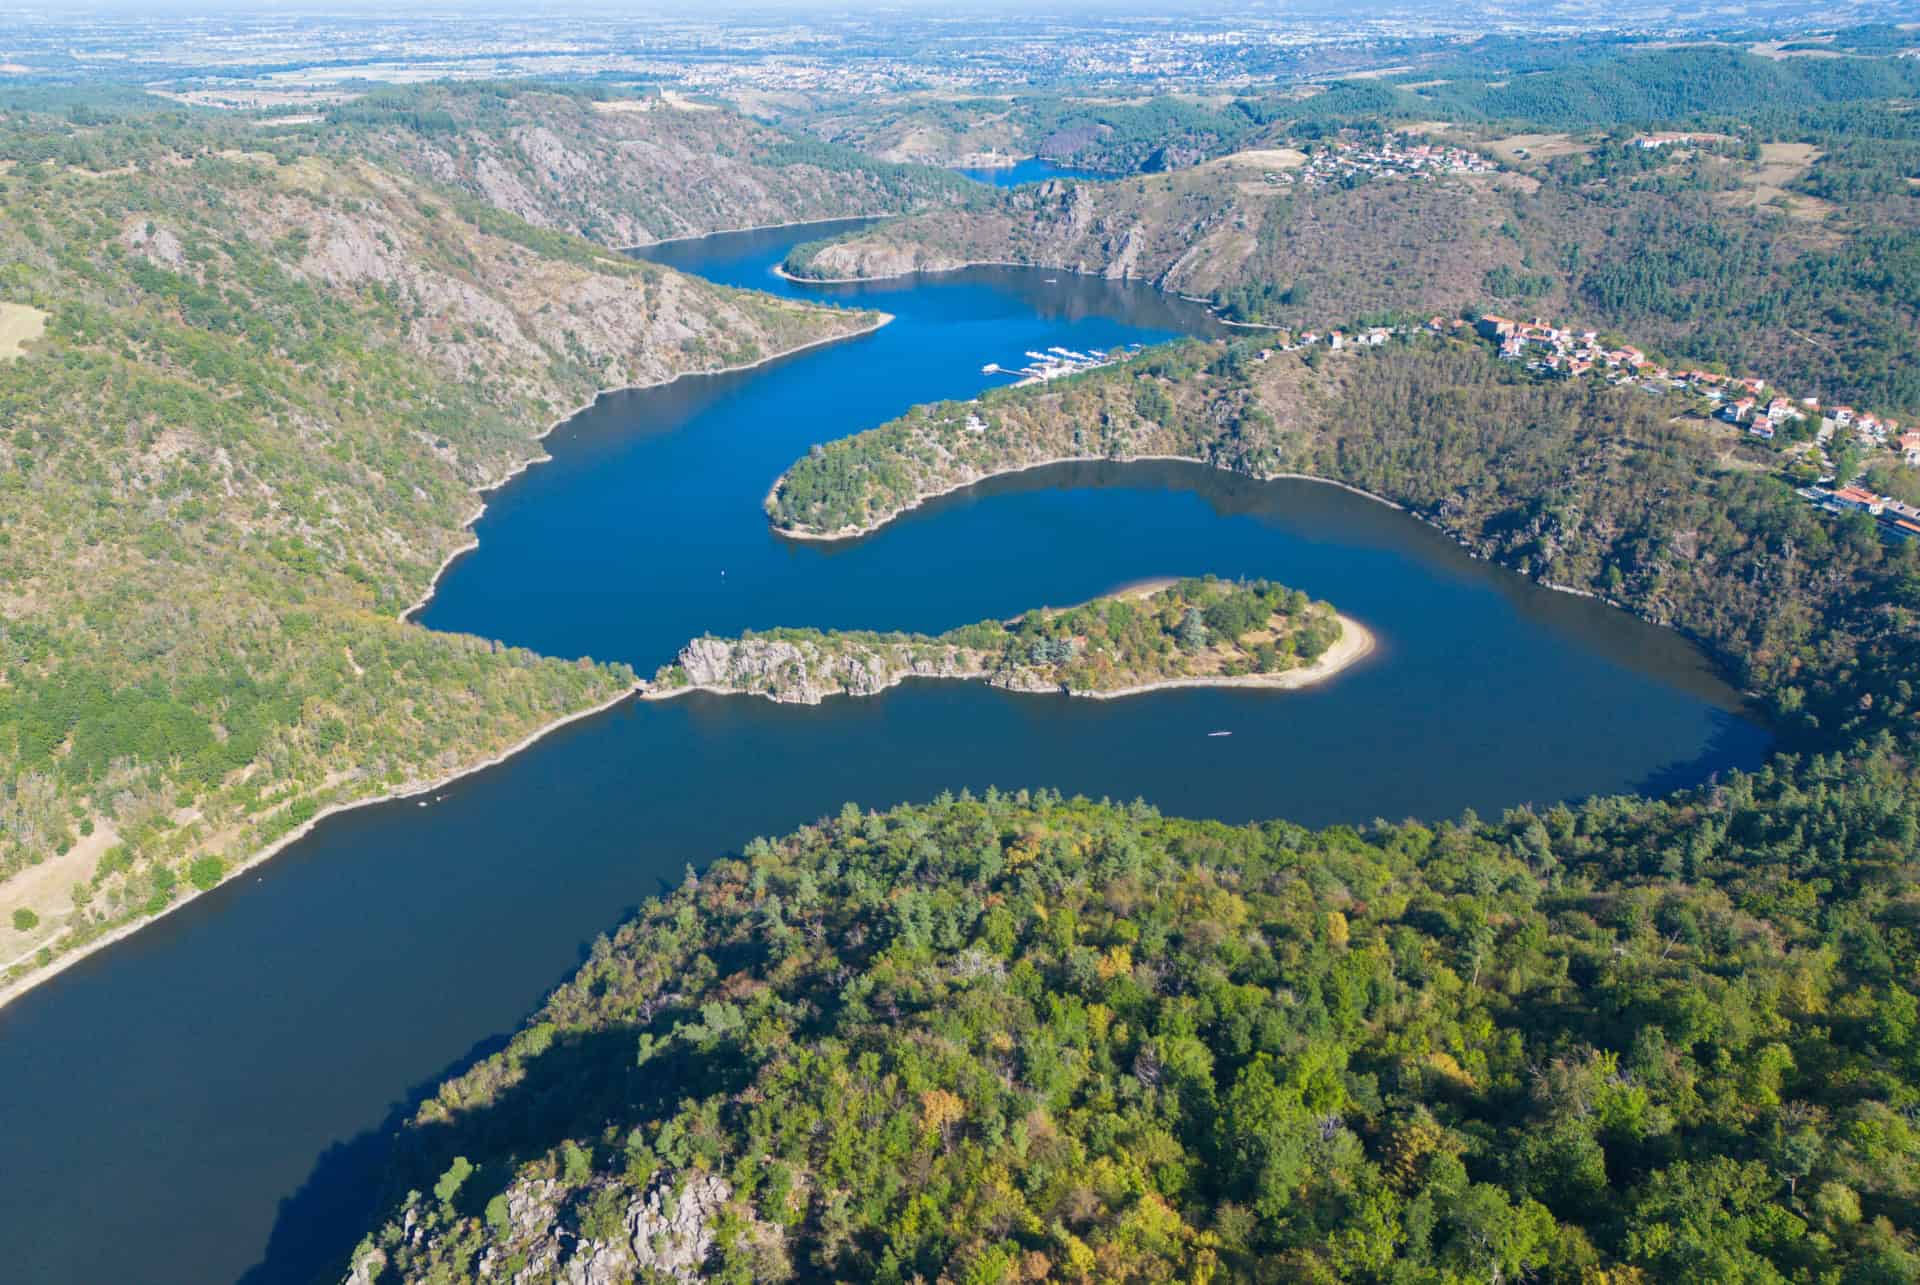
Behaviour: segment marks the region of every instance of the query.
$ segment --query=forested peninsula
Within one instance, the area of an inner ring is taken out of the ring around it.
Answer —
[[[1910,1241],[1920,1150],[1906,1107],[1916,1044],[1909,909],[1917,796],[1897,755],[1884,748],[1773,767],[1664,802],[1616,799],[1481,820],[1309,831],[1281,822],[1235,827],[1025,792],[838,816],[717,863],[619,929],[502,1050],[448,1083],[419,1110],[396,1181],[413,1189],[355,1255],[350,1280],[631,1279],[649,1270],[709,1280],[1391,1280],[1899,1280],[1920,1268]]]
[[[628,257],[573,233],[635,234],[607,213],[563,221],[551,204],[503,208],[500,191],[468,190],[408,138],[506,153],[540,135],[621,154],[606,180],[641,189],[689,175],[727,139],[756,139],[755,155],[726,161],[730,183],[816,192],[822,210],[852,213],[917,199],[915,187],[849,186],[833,176],[846,158],[824,145],[781,154],[779,136],[723,112],[678,112],[655,101],[473,88],[376,95],[310,124],[257,123],[154,108],[114,114],[0,113],[0,655],[0,922],[0,995],[217,883],[343,805],[423,788],[519,748],[545,729],[633,692],[639,679],[624,665],[554,658],[402,623],[453,554],[470,545],[479,496],[542,456],[538,438],[601,391],[740,367],[882,325],[885,316],[725,288]],[[759,220],[765,207],[713,184],[702,209],[661,232]],[[519,171],[503,160],[483,167],[494,179]]]
[[[1667,400],[1595,380],[1541,379],[1472,341],[1412,333],[1375,347],[1287,352],[1262,349],[1258,340],[1178,342],[1070,379],[988,392],[976,402],[926,405],[882,427],[816,448],[779,480],[766,505],[775,527],[835,537],[865,532],[928,497],[998,474],[1059,460],[1176,457],[1263,478],[1297,475],[1341,483],[1403,507],[1481,555],[1548,585],[1593,594],[1704,642],[1744,687],[1765,695],[1789,736],[1882,722],[1883,709],[1840,693],[1859,667],[1890,675],[1910,622],[1901,610],[1909,545],[1883,546],[1866,516],[1836,520],[1802,503],[1731,433]],[[1754,587],[1763,587],[1771,610],[1753,611]]]
[[[1011,621],[988,620],[937,635],[796,629],[755,632],[737,639],[697,638],[659,672],[647,696],[658,700],[690,691],[760,695],[779,702],[816,704],[831,694],[873,695],[910,678],[977,679],[1008,690],[1113,697],[1180,686],[1300,687],[1328,679],[1370,653],[1374,642],[1363,626],[1299,592],[1265,581],[1234,583],[1211,577],[1149,583],[1064,610],[1037,609]]]

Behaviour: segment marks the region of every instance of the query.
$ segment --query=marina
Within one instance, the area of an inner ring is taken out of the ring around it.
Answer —
[[[1017,376],[1015,387],[1047,382],[1080,374],[1121,361],[1141,350],[1142,344],[1130,343],[1110,349],[1095,348],[1083,351],[1056,345],[1043,350],[1027,350],[1023,354],[1028,364],[1018,367],[1007,367],[995,361],[981,367],[981,374]]]

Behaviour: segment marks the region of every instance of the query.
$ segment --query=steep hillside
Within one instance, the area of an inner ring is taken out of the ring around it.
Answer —
[[[372,154],[420,177],[461,190],[536,226],[567,231],[607,245],[627,246],[735,228],[818,219],[884,214],[956,204],[975,194],[977,186],[938,169],[894,164],[779,131],[727,110],[671,96],[615,97],[590,92],[497,85],[439,85],[376,93],[332,110],[324,138],[344,155]]]
[[[478,639],[436,635],[398,621],[451,553],[467,544],[477,496],[539,455],[538,435],[597,391],[728,367],[870,327],[883,319],[718,288],[548,230],[376,165],[276,142],[272,152],[212,146],[190,126],[89,127],[14,120],[0,136],[0,299],[15,316],[44,315],[44,331],[0,363],[0,778],[0,967],[12,978],[210,884],[326,807],[468,768],[552,722],[629,691],[635,677],[623,667],[544,659]],[[74,163],[91,154],[120,160],[105,170]]]
[[[1555,317],[1570,325],[1625,330],[1687,362],[1754,368],[1833,397],[1920,411],[1920,207],[1904,177],[1920,156],[1904,116],[1889,112],[1834,121],[1805,133],[1820,142],[1762,145],[1751,137],[1654,150],[1600,138],[1521,136],[1497,141],[1454,130],[1420,135],[1356,129],[1335,140],[1239,152],[1179,172],[1099,183],[1058,181],[1008,192],[965,209],[922,213],[795,250],[787,270],[802,277],[865,278],[947,270],[972,262],[1009,262],[1151,281],[1164,290],[1210,299],[1233,320],[1325,329],[1381,312],[1453,315],[1465,308]],[[1427,141],[1460,144],[1475,155],[1509,157],[1499,173],[1437,168],[1413,178],[1384,172]]]
[[[834,1280],[963,1282],[1901,1280],[1920,1269],[1912,1233],[1920,1151],[1907,1115],[1916,1038],[1910,893],[1917,793],[1893,757],[1873,752],[1785,774],[1746,775],[1667,804],[1616,799],[1432,826],[1411,822],[1313,833],[1280,821],[1238,828],[1024,791],[835,817],[746,851],[646,904],[500,1051],[441,1087],[407,1130],[390,1216],[353,1255],[352,1285],[404,1281]]]
[[[1520,180],[1504,176],[1475,176],[1421,184],[1296,195],[1265,181],[1265,174],[1285,170],[1297,157],[1272,160],[1255,153],[1204,164],[1181,173],[1101,183],[1058,180],[1009,193],[990,206],[916,216],[795,251],[788,268],[804,276],[864,278],[950,270],[972,262],[1009,261],[1107,276],[1143,278],[1171,292],[1213,298],[1248,282],[1307,282],[1294,306],[1271,309],[1271,316],[1289,320],[1317,313],[1345,317],[1384,307],[1450,310],[1481,294],[1487,270],[1518,258],[1518,247],[1499,238],[1500,225],[1511,218]]]

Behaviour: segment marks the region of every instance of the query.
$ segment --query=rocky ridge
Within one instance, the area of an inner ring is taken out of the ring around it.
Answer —
[[[691,691],[762,696],[779,703],[818,704],[831,695],[873,696],[910,678],[977,679],[1009,691],[1109,697],[1169,687],[1203,685],[1294,687],[1322,680],[1371,652],[1372,638],[1361,625],[1299,594],[1262,582],[1237,583],[1208,579],[1152,581],[1065,610],[1044,608],[1012,621],[985,620],[938,636],[802,630],[693,639],[644,689],[645,699],[668,699]]]
[[[649,695],[670,696],[689,689],[761,695],[780,703],[819,704],[830,695],[872,696],[909,678],[971,679],[988,675],[983,653],[926,639],[869,642],[823,637],[819,640],[752,637],[731,640],[705,636],[689,643]]]
[[[342,130],[341,145],[374,152],[415,174],[470,195],[542,228],[573,233],[607,245],[631,246],[737,228],[832,218],[892,214],[956,203],[968,194],[969,184],[932,167],[900,166],[822,144],[806,143],[736,112],[660,97],[604,100],[534,89],[499,96],[460,92],[457,87],[435,86],[412,91],[405,110],[374,121],[372,129]],[[444,113],[443,128],[416,128],[420,113]]]

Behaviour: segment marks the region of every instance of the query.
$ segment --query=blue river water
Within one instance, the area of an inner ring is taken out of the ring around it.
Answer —
[[[957,172],[978,182],[999,187],[1010,187],[1058,178],[1100,181],[1113,179],[1117,175],[1091,170],[1065,167],[1031,156],[1010,166],[990,168],[961,168]]]
[[[1332,600],[1379,635],[1377,653],[1327,685],[1297,692],[1184,690],[1101,703],[931,682],[809,709],[712,696],[622,705],[449,787],[427,807],[399,801],[335,817],[281,856],[0,1009],[0,1278],[25,1282],[305,1280],[346,1253],[366,1219],[394,1123],[444,1076],[494,1048],[603,933],[687,868],[840,808],[928,799],[944,788],[1045,785],[1233,820],[1282,815],[1313,824],[1498,808],[1620,790],[1664,790],[1760,760],[1769,740],[1703,658],[1676,636],[1477,562],[1404,513],[1310,482],[1258,483],[1185,464],[1067,465],[999,479],[933,502],[868,538],[835,546],[788,542],[768,530],[759,502],[775,476],[811,445],[878,423],[923,400],[973,396],[1030,347],[1109,347],[1211,328],[1205,314],[1142,288],[1036,271],[988,270],[860,286],[794,287],[769,271],[813,226],[661,246],[650,257],[726,282],[888,311],[897,319],[876,333],[741,372],[608,396],[548,439],[554,457],[491,498],[476,551],[452,565],[419,619],[563,655],[622,659],[649,673],[693,634],[782,624],[936,630],[1037,605],[1074,602],[1148,575],[1264,575]]]

